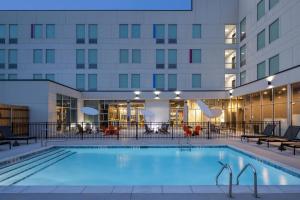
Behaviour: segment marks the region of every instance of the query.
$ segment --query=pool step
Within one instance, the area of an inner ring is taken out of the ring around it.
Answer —
[[[49,156],[46,157],[28,165],[21,167],[4,174],[0,176],[0,185],[7,185],[14,184],[14,182],[17,182],[37,172],[67,157],[74,154],[74,152],[63,150],[62,152]]]
[[[65,150],[60,149],[57,149],[52,151],[51,151],[41,154],[38,155],[16,163],[2,168],[0,170],[0,178],[1,176],[1,175],[14,170],[24,166],[28,165],[37,161],[48,157],[59,153]]]

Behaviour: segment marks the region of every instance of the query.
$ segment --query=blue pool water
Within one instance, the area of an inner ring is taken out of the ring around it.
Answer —
[[[220,161],[227,163],[232,167],[235,184],[235,177],[244,166],[249,163],[253,164],[258,172],[258,185],[300,185],[300,179],[298,174],[291,173],[258,160],[231,148],[223,147],[212,147],[210,148],[193,148],[189,149],[171,148],[58,148],[49,153],[45,156],[41,155],[26,160],[9,168],[4,168],[0,169],[0,185],[9,185],[13,184],[18,185],[215,185],[215,177],[221,167],[217,162]],[[252,185],[253,179],[252,173],[249,168],[242,176],[240,180],[241,185]],[[220,178],[220,183],[224,184],[228,184],[228,176],[225,172]]]

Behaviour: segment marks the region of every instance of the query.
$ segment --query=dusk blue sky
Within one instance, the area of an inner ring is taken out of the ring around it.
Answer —
[[[0,10],[187,10],[191,9],[191,0],[2,0]]]

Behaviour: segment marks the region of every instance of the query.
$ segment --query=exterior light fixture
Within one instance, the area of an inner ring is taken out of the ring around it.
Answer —
[[[268,89],[272,89],[274,86],[272,84],[273,79],[274,81],[275,76],[270,76],[266,78],[268,86]]]
[[[233,98],[233,94],[234,90],[232,88],[230,91],[229,89],[229,94],[230,98]]]
[[[161,92],[159,91],[154,91],[155,97],[155,98],[153,99],[158,100],[161,98],[159,96]]]
[[[138,100],[140,99],[140,96],[141,92],[139,91],[135,91],[134,94],[135,94],[135,98],[133,99]]]
[[[182,98],[180,97],[181,91],[176,91],[174,92],[176,95],[175,99],[178,100],[180,100]]]

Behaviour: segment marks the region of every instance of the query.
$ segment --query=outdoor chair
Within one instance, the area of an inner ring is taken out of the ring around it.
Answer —
[[[9,145],[9,149],[11,149],[11,145],[12,146],[10,141],[0,141],[0,145]]]
[[[160,133],[167,134],[170,132],[168,132],[169,126],[169,124],[166,124],[164,122],[159,130],[158,128],[158,132]]]
[[[154,133],[154,130],[149,127],[148,124],[145,124],[145,132],[143,133],[148,134]]]
[[[192,132],[188,126],[186,125],[183,126],[184,136],[187,137],[191,137],[192,136]]]
[[[14,136],[11,130],[11,127],[9,126],[0,126],[0,132],[2,140],[15,141],[14,145],[18,145],[18,141],[26,141],[28,145],[30,140],[35,140],[36,143],[37,141],[37,137],[27,136]]]
[[[196,126],[193,132],[193,136],[199,136],[202,129],[201,126],[197,125],[199,126]]]
[[[271,136],[272,137],[263,138],[259,138],[258,144],[262,144],[262,142],[266,142],[269,149],[270,143],[282,142],[280,143],[289,142],[293,142],[297,141],[297,136],[299,132],[300,128],[299,126],[289,126],[283,137]]]
[[[109,125],[107,129],[106,127],[104,134],[107,135],[118,135],[119,133],[119,129],[118,128],[113,126],[114,125]]]
[[[247,142],[249,142],[249,139],[256,139],[270,137],[272,136],[276,126],[275,124],[268,124],[265,128],[263,132],[261,134],[247,135],[241,135],[241,141],[243,141],[243,139],[247,139]]]

